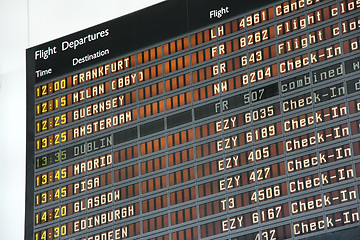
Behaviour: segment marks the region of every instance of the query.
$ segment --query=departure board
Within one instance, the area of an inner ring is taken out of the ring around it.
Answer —
[[[160,240],[207,239],[256,240],[307,239],[359,239],[360,181],[360,0],[308,0],[256,1],[234,0],[170,0],[122,17],[40,45],[27,50],[27,163],[25,239],[45,240],[58,239],[97,240],[131,239]]]

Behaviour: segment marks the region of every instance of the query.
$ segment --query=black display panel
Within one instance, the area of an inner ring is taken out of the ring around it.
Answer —
[[[149,239],[153,240],[208,239],[261,240],[290,239],[357,239],[359,234],[360,148],[360,83],[358,75],[360,68],[360,2],[356,0],[337,0],[239,1],[171,0],[35,47],[27,49],[27,155],[25,239],[47,240],[54,239],[108,240],[113,239]]]

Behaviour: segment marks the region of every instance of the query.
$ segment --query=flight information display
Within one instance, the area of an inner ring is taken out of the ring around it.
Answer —
[[[95,240],[133,239],[158,240],[205,239],[254,240],[310,239],[357,239],[360,233],[360,77],[360,0],[288,0],[274,1],[212,0],[170,0],[27,50],[27,170],[25,239],[45,240],[60,239]]]

